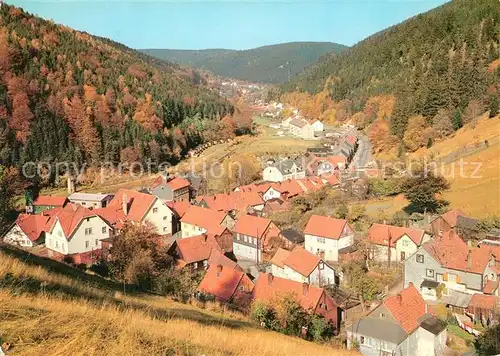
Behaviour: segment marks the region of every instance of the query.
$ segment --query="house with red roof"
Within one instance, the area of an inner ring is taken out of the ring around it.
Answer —
[[[471,247],[452,231],[449,231],[424,244],[412,255],[407,258],[404,263],[404,282],[406,287],[411,283],[421,290],[424,299],[436,299],[437,295],[436,290],[439,285],[443,284],[443,296],[448,295],[450,290],[454,290],[471,294],[480,293],[491,290],[489,280],[498,281],[500,269],[500,259],[499,252],[494,249],[485,246],[477,247]]]
[[[375,223],[370,228],[368,232],[368,240],[371,245],[370,257],[375,260],[380,262],[395,261],[399,262],[403,261],[417,251],[418,248],[424,243],[430,240],[431,235],[424,230],[420,229],[409,228]]]
[[[49,255],[72,256],[91,254],[100,251],[102,247],[101,240],[110,238],[114,234],[113,226],[106,220],[97,214],[95,210],[90,210],[78,204],[68,203],[64,208],[60,209],[50,217],[45,226],[45,245],[50,251]]]
[[[274,163],[264,168],[262,176],[263,176],[263,180],[270,182],[280,182],[291,179],[297,179],[304,178],[306,173],[299,159],[286,159]]]
[[[482,323],[483,326],[487,327],[500,320],[500,298],[494,295],[474,294],[471,298],[468,306],[465,313],[467,315],[471,318],[471,323]]]
[[[260,273],[257,279],[253,292],[253,300],[258,301],[268,302],[285,294],[290,294],[294,296],[305,310],[322,316],[329,321],[339,330],[341,319],[340,321],[341,310],[338,306],[333,298],[322,288],[288,279],[282,278],[275,276],[271,273]]]
[[[453,209],[437,217],[433,220],[430,223],[432,233],[437,236],[441,236],[444,232],[453,231],[465,240],[468,240],[472,237],[476,237],[479,232],[479,228],[478,226],[479,220],[467,216],[462,210],[458,209]]]
[[[65,206],[68,201],[67,197],[53,196],[46,196],[40,195],[32,202],[33,210],[34,214],[38,214],[43,212],[43,211],[55,208],[61,208]]]
[[[275,276],[313,285],[317,286],[334,285],[338,285],[339,279],[334,269],[317,255],[312,254],[300,246],[297,246],[291,251],[279,248],[271,260],[271,272]]]
[[[3,238],[4,242],[9,244],[27,248],[30,248],[35,246],[45,244],[45,227],[50,217],[50,215],[42,213],[37,215],[27,214],[20,214],[13,225],[6,233]]]
[[[242,310],[246,310],[250,305],[252,296],[252,292],[254,288],[254,284],[247,275],[243,272],[239,266],[223,255],[219,255],[218,260],[210,261],[208,270],[203,279],[198,287],[198,296],[203,295],[206,297],[212,297],[216,300],[222,303],[227,303]]]
[[[340,254],[350,252],[354,243],[354,230],[345,219],[337,219],[329,217],[316,215],[312,215],[309,219],[304,231],[305,237],[305,249],[311,253],[320,256],[323,260],[338,262]]]
[[[127,189],[120,189],[106,207],[93,210],[99,215],[113,225],[116,229],[120,229],[123,225],[125,221],[129,221],[140,224],[151,224],[155,229],[157,234],[162,235],[172,234],[173,230],[173,216],[174,214],[167,204],[154,195],[149,194]]]
[[[272,239],[280,239],[280,229],[270,220],[266,218],[249,215],[242,215],[233,227],[233,253],[239,258],[255,261],[260,264],[263,261],[262,256],[268,246],[273,243]]]
[[[234,214],[235,212],[246,213],[253,211],[259,212],[263,210],[264,205],[264,201],[260,194],[256,191],[234,191],[226,194],[218,194],[211,196],[201,196],[197,198],[198,205],[207,208],[218,211],[221,211]]]
[[[186,179],[182,177],[169,175],[167,172],[161,174],[153,183],[150,189],[151,194],[166,202],[169,201],[190,201],[190,182]]]
[[[423,355],[428,356],[443,355],[446,345],[447,336],[446,323],[438,319],[430,313],[426,304],[416,288],[411,284],[397,295],[388,298],[367,315],[346,328],[348,348],[352,349],[356,343],[360,353],[367,356],[392,355]]]
[[[216,236],[220,236],[225,233],[235,224],[234,219],[228,214],[226,212],[214,210],[194,205],[191,205],[184,214],[181,219],[181,226],[182,238],[196,236],[205,233],[211,234]]]
[[[222,253],[222,250],[219,246],[214,236],[203,234],[202,235],[179,239],[176,240],[168,250],[168,254],[173,257],[178,268],[182,268],[187,267],[195,270],[208,268],[208,262],[212,253]]]

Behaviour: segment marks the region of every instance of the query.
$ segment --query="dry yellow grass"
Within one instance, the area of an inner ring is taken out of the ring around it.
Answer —
[[[0,251],[0,340],[9,342],[13,345],[12,354],[23,355],[234,355],[355,355],[350,351],[316,344],[261,329],[250,323],[241,315],[237,319],[196,307],[179,303],[163,297],[148,295],[125,296],[112,288],[105,281],[99,289],[93,281],[77,280],[71,277],[51,271],[42,266],[29,265]]]

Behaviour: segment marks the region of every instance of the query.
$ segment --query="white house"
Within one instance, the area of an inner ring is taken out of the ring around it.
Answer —
[[[300,179],[305,177],[306,173],[302,166],[298,161],[290,159],[286,159],[264,168],[263,173],[263,180],[271,182],[279,182],[290,179]]]
[[[270,186],[263,194],[262,199],[263,197],[264,202],[267,202],[268,200],[275,199],[279,199],[281,196],[281,192]]]
[[[336,219],[324,216],[312,215],[309,220],[304,230],[305,238],[305,249],[310,252],[318,255],[325,260],[337,262],[339,259],[339,251],[348,248],[354,244],[354,231],[347,221],[342,219]]]
[[[173,211],[160,199],[153,195],[132,190],[124,189],[120,189],[111,201],[106,208],[98,209],[94,211],[118,228],[126,221],[130,221],[135,223],[144,224],[148,223],[154,226],[157,234],[162,235],[171,234],[173,230]]]
[[[113,228],[111,224],[95,213],[95,212],[77,204],[70,203],[53,216],[47,221],[46,230],[45,243],[47,248],[62,255],[72,255],[83,254],[101,249],[101,240],[109,238],[113,235]]]
[[[104,194],[84,193],[76,192],[68,196],[68,200],[73,203],[79,204],[87,208],[103,208],[107,206],[109,202],[113,199],[113,194]]]
[[[313,140],[314,138],[314,130],[312,125],[306,120],[302,118],[295,118],[290,121],[288,126],[290,134],[291,134],[297,137],[307,140]]]
[[[426,304],[415,287],[412,284],[398,294],[387,299],[367,315],[346,328],[347,336],[347,344],[349,349],[358,348],[360,353],[366,356],[395,355],[416,356],[440,356],[444,354],[447,338],[446,323],[438,319],[429,312]]]
[[[431,235],[424,230],[418,229],[401,227],[382,224],[372,224],[368,232],[368,239],[371,244],[371,258],[377,261],[385,262],[389,260],[399,262],[404,260],[416,252],[419,247],[424,243],[430,240]]]
[[[4,242],[13,245],[30,248],[44,243],[45,231],[45,226],[51,216],[40,214],[36,215],[28,214],[20,214],[12,226],[4,236]]]
[[[300,246],[297,246],[291,251],[279,248],[271,261],[271,270],[273,275],[303,283],[307,283],[312,285],[319,286],[338,284],[338,280],[336,276],[335,270],[318,256],[311,253]]]
[[[314,119],[310,121],[310,123],[315,133],[316,132],[320,132],[324,131],[324,127],[323,123],[319,120],[318,119]]]

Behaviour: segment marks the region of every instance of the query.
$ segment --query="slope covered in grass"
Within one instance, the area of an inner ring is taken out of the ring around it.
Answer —
[[[9,342],[13,345],[12,354],[23,355],[238,355],[354,355],[349,351],[315,344],[261,329],[248,321],[243,316],[227,312],[223,314],[194,306],[176,302],[168,298],[141,293],[121,292],[123,286],[92,276],[58,263],[4,247],[0,251],[0,342]]]

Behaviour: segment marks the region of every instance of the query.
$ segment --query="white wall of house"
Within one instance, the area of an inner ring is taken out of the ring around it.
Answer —
[[[326,285],[335,284],[335,270],[324,262],[322,266],[318,265],[313,271],[309,277],[309,283],[313,285],[320,286]],[[322,269],[319,268],[322,267]]]
[[[156,229],[157,234],[162,235],[167,234],[171,234],[173,225],[172,226],[173,213],[160,199],[156,198],[143,220],[151,223]]]
[[[388,259],[388,247],[383,245],[373,245],[371,246],[372,258],[373,260],[381,262],[386,262]],[[396,258],[397,252],[395,247],[391,247],[391,251],[390,253],[391,257],[391,261],[396,261]]]
[[[274,276],[282,278],[288,278],[285,272],[284,267],[283,268],[274,264],[271,264],[271,272]]]
[[[92,216],[82,220],[79,225],[70,238],[69,241],[65,235],[60,222],[57,220],[52,231],[46,233],[46,247],[62,254],[75,254],[88,252],[101,249],[101,240],[112,236],[112,227],[107,224],[103,219],[98,216]]]
[[[184,238],[196,236],[200,235],[206,232],[207,230],[201,227],[181,221],[181,237]]]
[[[305,249],[310,252],[314,254],[324,253],[324,259],[327,261],[331,261],[338,262],[338,250],[352,245],[354,241],[354,234],[350,234],[343,236],[337,240],[328,238],[325,238],[313,235],[305,234]]]
[[[443,354],[447,335],[446,330],[444,330],[437,336],[430,332],[420,327],[414,332],[417,338],[417,347],[419,356],[430,356],[441,355]]]
[[[263,194],[263,200],[266,202],[271,199],[281,198],[281,193],[278,191],[271,187]]]
[[[317,132],[324,131],[324,126],[322,122],[318,120],[317,120],[313,122],[312,126],[314,131]]]
[[[25,234],[17,224],[16,223],[4,237],[4,242],[13,245],[24,247],[33,247],[33,244],[26,234]]]
[[[246,259],[256,261],[262,262],[262,255],[261,250],[254,247],[243,244],[241,244],[235,241],[233,241],[233,251],[234,255],[238,258]]]
[[[270,166],[271,167],[266,167],[263,171],[263,180],[273,182],[280,182],[284,180],[282,174],[276,167]]]
[[[301,128],[300,137],[307,140],[311,140],[314,139],[314,131],[315,131],[312,125],[308,124]]]

